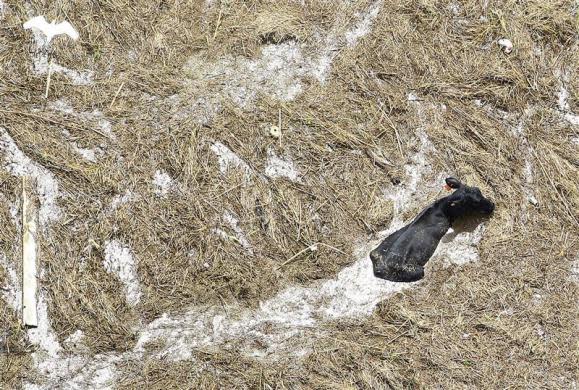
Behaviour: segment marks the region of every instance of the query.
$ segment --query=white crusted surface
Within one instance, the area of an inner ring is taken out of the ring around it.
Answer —
[[[141,295],[141,290],[139,282],[135,260],[132,252],[129,247],[116,240],[105,242],[105,259],[103,265],[107,272],[114,274],[123,284],[125,288],[126,301],[129,305],[133,306],[139,303]]]
[[[40,202],[39,217],[39,221],[42,227],[46,228],[50,223],[55,221],[60,218],[61,212],[57,202],[59,196],[57,179],[52,173],[29,158],[21,151],[15,142],[5,129],[0,128],[0,153],[4,153],[4,168],[13,175],[21,177],[26,175],[36,179],[36,188]]]

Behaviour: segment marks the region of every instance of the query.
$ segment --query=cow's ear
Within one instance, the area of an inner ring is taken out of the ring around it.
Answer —
[[[462,187],[462,183],[457,179],[452,177],[448,177],[450,178],[446,178],[445,181],[448,186],[453,189],[458,189],[458,188]]]

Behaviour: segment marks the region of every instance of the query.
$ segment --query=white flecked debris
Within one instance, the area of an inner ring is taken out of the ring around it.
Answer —
[[[508,54],[512,52],[513,48],[513,42],[506,38],[502,38],[498,40],[497,43],[504,53]]]
[[[267,164],[265,170],[265,174],[271,178],[286,178],[292,181],[296,182],[300,182],[299,174],[292,161],[288,159],[285,160],[278,157],[272,149],[269,149],[268,152]]]
[[[226,174],[230,168],[238,168],[244,172],[246,180],[250,178],[251,172],[250,168],[245,161],[244,161],[226,146],[220,142],[216,142],[211,145],[211,150],[215,153],[218,158],[219,165],[221,173]]]
[[[126,300],[129,305],[133,306],[139,303],[141,295],[141,290],[139,282],[135,260],[132,252],[130,248],[116,240],[105,242],[105,259],[103,263],[104,268],[110,273],[115,275],[124,286],[125,290]]]
[[[166,171],[162,170],[157,170],[154,175],[152,183],[155,188],[155,195],[162,197],[166,197],[173,185],[173,181]]]

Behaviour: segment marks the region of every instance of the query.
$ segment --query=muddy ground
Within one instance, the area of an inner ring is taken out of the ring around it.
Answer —
[[[104,388],[573,388],[577,387],[579,268],[577,232],[579,228],[577,78],[577,5],[571,1],[235,1],[0,1],[0,219],[0,387],[36,389]],[[451,175],[478,187],[498,204],[493,218],[455,227],[442,241],[421,282],[407,284],[374,279],[367,252],[443,193],[444,178]],[[21,324],[21,179],[24,175],[34,179],[38,224],[39,264],[38,329],[24,329]],[[70,22],[81,35],[77,41],[59,35],[48,44],[40,32],[22,29],[23,23],[35,15]],[[500,37],[512,40],[513,51],[506,54],[496,42]]]

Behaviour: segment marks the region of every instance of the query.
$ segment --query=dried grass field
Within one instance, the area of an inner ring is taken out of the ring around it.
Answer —
[[[575,389],[579,364],[579,212],[578,3],[564,0],[317,0],[57,0],[0,0],[0,389],[407,389]],[[442,194],[443,178],[452,175],[478,187],[498,205],[493,216],[477,225],[461,227],[443,239],[422,280],[411,285],[374,279],[368,253],[376,244]],[[38,224],[38,328],[24,329],[21,317],[22,200],[21,177],[32,177]],[[36,15],[71,23],[81,36],[77,41],[59,35],[47,46],[38,32],[23,29],[23,23]],[[496,42],[500,37],[512,40],[513,52],[506,54]]]

